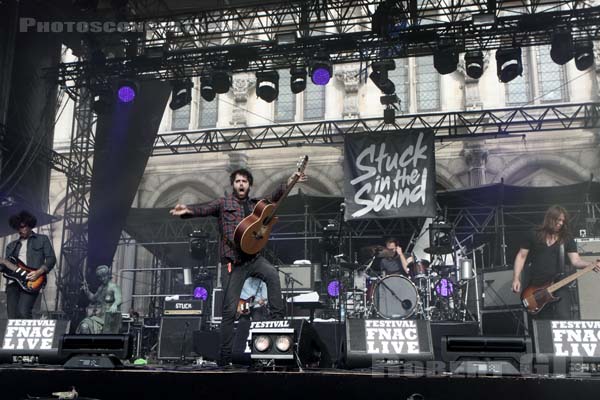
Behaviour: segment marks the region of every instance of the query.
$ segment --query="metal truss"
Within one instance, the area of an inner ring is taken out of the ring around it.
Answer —
[[[67,190],[65,198],[65,203],[61,244],[61,257],[58,266],[58,288],[56,300],[56,307],[62,306],[62,311],[73,321],[77,320],[77,315],[81,311],[78,307],[78,300],[81,293],[80,287],[84,275],[88,251],[88,233],[89,199],[91,184],[95,128],[96,118],[91,108],[93,97],[88,89],[80,89],[81,95],[75,105],[72,132],[71,145],[68,159],[61,156],[58,161],[69,167],[67,175]]]
[[[313,0],[309,1],[287,1],[276,4],[185,13],[181,14],[133,19],[131,34],[105,35],[103,47],[118,46],[122,55],[126,46],[130,49],[129,56],[112,58],[101,64],[85,61],[61,64],[53,73],[62,85],[69,88],[72,96],[77,94],[72,88],[83,86],[107,85],[120,76],[134,76],[142,80],[167,80],[198,76],[209,66],[221,67],[236,72],[282,69],[298,64],[308,65],[318,52],[325,51],[333,63],[345,63],[390,58],[430,55],[435,52],[440,39],[452,40],[459,51],[496,49],[501,46],[530,46],[548,44],[554,29],[568,28],[575,38],[600,39],[600,8],[583,1],[522,1],[500,2],[495,9],[489,9],[485,0],[469,0],[456,2],[452,0],[396,1],[404,11],[395,28],[384,34],[372,32],[371,26],[374,12],[381,3],[367,0]],[[476,14],[494,15],[492,24],[479,24],[472,17]]]
[[[248,127],[216,128],[207,130],[168,132],[157,135],[154,145],[153,156],[180,154],[251,150],[306,145],[329,145],[342,144],[345,134],[429,128],[433,130],[437,138],[441,140],[483,136],[507,137],[535,132],[581,129],[591,129],[599,126],[600,120],[600,103],[577,103],[472,111],[462,111],[407,115],[398,115],[394,124],[384,124],[383,118],[369,118],[328,121],[289,123]]]

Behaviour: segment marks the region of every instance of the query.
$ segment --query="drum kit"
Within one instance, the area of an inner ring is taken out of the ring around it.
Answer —
[[[445,264],[441,255],[448,249],[434,248],[425,249],[432,257],[433,261],[418,260],[409,264],[409,276],[398,274],[388,274],[376,268],[379,259],[393,257],[395,253],[381,246],[370,246],[360,250],[372,253],[370,261],[364,265],[356,263],[346,263],[342,267],[350,270],[351,282],[341,287],[352,288],[345,291],[345,315],[354,318],[419,319],[442,321],[471,321],[477,319],[466,307],[469,294],[469,284],[475,277],[472,261],[468,259],[461,259],[458,266]]]

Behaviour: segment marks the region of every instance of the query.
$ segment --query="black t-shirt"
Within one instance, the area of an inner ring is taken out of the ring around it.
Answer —
[[[550,282],[561,272],[561,263],[559,262],[560,248],[560,242],[555,242],[552,246],[547,246],[545,242],[538,239],[537,232],[532,232],[526,240],[520,247],[529,250],[528,259],[531,264],[529,275],[529,283],[526,285],[532,285],[536,286]],[[565,263],[568,262],[567,254],[577,252],[577,247],[574,239],[569,239],[564,243]]]

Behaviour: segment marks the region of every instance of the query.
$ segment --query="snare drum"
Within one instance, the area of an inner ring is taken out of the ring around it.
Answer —
[[[418,292],[414,284],[406,277],[399,275],[390,275],[376,283],[373,293],[373,301],[374,307],[377,312],[382,318],[391,319],[404,319],[408,318],[414,314],[418,305]]]

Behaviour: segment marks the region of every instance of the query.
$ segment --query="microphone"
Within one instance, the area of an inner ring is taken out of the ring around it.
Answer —
[[[340,212],[344,212],[344,211],[346,207],[345,203],[343,202],[341,203],[340,204]]]
[[[402,308],[406,310],[410,309],[412,305],[412,301],[407,299],[401,301]]]
[[[337,259],[339,258],[343,258],[344,257],[344,253],[340,253],[342,254],[335,255],[332,257]]]
[[[487,244],[488,243],[483,243],[483,244],[472,250],[474,251],[478,251],[483,249]]]

